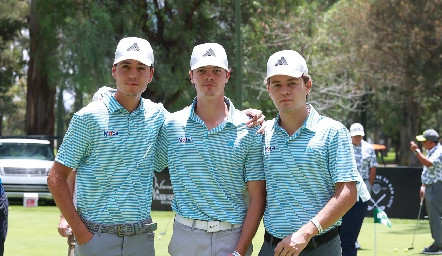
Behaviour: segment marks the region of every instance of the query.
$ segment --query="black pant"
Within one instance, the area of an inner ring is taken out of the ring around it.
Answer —
[[[342,256],[357,256],[357,250],[355,247],[355,243],[357,240],[367,209],[368,201],[364,203],[360,198],[351,209],[344,215],[342,219],[342,223],[339,229],[339,232],[341,240],[342,252]]]
[[[0,195],[0,256],[3,256],[4,252],[4,243],[7,235],[8,225],[8,212],[9,204],[8,199],[5,193],[3,192],[4,193]],[[4,191],[1,184],[0,185],[0,191]]]

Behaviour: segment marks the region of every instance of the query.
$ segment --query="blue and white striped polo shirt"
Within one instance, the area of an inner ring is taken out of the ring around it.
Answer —
[[[266,128],[264,152],[264,162],[266,178],[267,202],[264,218],[265,229],[275,237],[283,238],[293,233],[311,220],[323,208],[336,192],[334,183],[341,182],[362,181],[356,167],[350,135],[346,127],[339,122],[324,116],[320,116],[312,106],[307,105],[310,110],[309,116],[296,133],[291,136],[279,125],[279,115],[266,124]],[[327,229],[340,225],[340,220]]]
[[[229,116],[221,124],[209,131],[204,123],[194,111],[197,101],[195,97],[192,105],[168,116],[160,133],[159,139],[157,168],[160,170],[168,164],[174,195],[172,209],[183,217],[208,221],[213,220],[224,221],[234,224],[243,223],[247,211],[247,207],[242,196],[246,191],[246,181],[264,180],[265,176],[263,167],[262,150],[262,135],[256,133],[258,127],[249,128],[245,125],[249,119],[246,115],[235,109],[229,99],[225,98],[225,102],[229,108]]]
[[[361,175],[364,180],[366,180],[370,178],[370,168],[375,167],[377,167],[378,164],[376,158],[375,152],[373,146],[369,143],[363,140],[362,140],[360,144],[358,145],[353,145],[353,146],[355,157],[357,168]]]
[[[101,101],[95,101],[74,114],[57,155],[55,161],[71,168],[77,167],[77,211],[86,218],[98,223],[109,224],[136,222],[150,217],[153,182],[153,166],[155,151],[155,143],[160,129],[165,119],[167,112],[161,104],[157,104],[146,99],[142,99],[137,109],[130,113],[119,104],[112,95],[106,93]]]
[[[423,171],[421,175],[421,179],[423,184],[427,184],[427,185],[442,181],[442,146],[438,143],[437,145],[430,150],[428,152],[427,156],[429,160],[433,165],[434,166],[429,167],[423,166]]]

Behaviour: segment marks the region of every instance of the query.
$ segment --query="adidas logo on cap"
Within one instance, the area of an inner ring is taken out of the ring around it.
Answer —
[[[212,48],[209,48],[209,51],[208,49],[204,55],[203,53],[203,57],[206,57],[211,56],[216,57],[216,55]]]
[[[137,43],[135,43],[126,50],[128,51],[140,51],[140,50]]]
[[[284,57],[280,57],[282,58],[280,59],[276,62],[275,66],[284,65],[288,65],[288,64]]]

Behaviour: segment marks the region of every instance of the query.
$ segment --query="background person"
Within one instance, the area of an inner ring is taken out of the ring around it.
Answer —
[[[60,212],[60,220],[57,228],[59,233],[62,237],[67,237],[68,249],[68,256],[74,256],[75,254],[75,238],[71,228],[70,227],[68,223],[62,214]],[[67,180],[69,188],[69,189],[71,193],[74,206],[76,206],[76,202],[75,183],[75,178],[76,174],[75,169],[70,173]]]
[[[191,55],[189,76],[198,94],[190,106],[168,116],[160,133],[158,151],[159,169],[161,170],[168,164],[174,195],[171,208],[176,212],[172,238],[169,245],[169,254],[173,256],[190,255],[251,255],[252,250],[251,242],[258,228],[265,206],[265,186],[261,144],[262,135],[256,133],[258,128],[247,128],[249,118],[234,107],[233,103],[225,96],[224,89],[230,77],[227,56],[223,47],[216,43],[207,43],[195,46]],[[249,204],[243,197],[248,196]]]
[[[422,142],[423,147],[427,150],[427,157],[423,154],[414,141],[410,141],[410,149],[415,154],[419,161],[423,166],[423,171],[421,177],[422,184],[420,192],[420,196],[425,198],[425,204],[429,220],[431,234],[434,241],[431,245],[423,249],[423,254],[442,254],[442,222],[441,224],[442,211],[442,146],[438,143],[439,135],[434,129],[428,129],[421,135],[416,136],[417,140]]]
[[[264,218],[265,233],[264,240],[259,256],[287,255],[332,256],[341,255],[341,247],[337,228],[340,224],[340,218],[356,203],[357,193],[356,183],[362,181],[356,166],[349,133],[346,127],[339,122],[319,114],[307,101],[307,95],[311,92],[312,84],[305,59],[297,52],[290,50],[283,50],[275,53],[269,57],[267,64],[267,76],[265,80],[270,97],[278,110],[278,114],[273,120],[266,122],[264,153],[264,163],[266,178],[267,202]]]
[[[8,198],[5,192],[0,177],[0,256],[3,256],[4,252],[4,244],[6,239],[8,228],[8,219],[9,203]]]
[[[357,168],[369,192],[370,191],[376,177],[376,168],[378,164],[373,146],[364,140],[362,139],[365,135],[363,126],[359,123],[355,123],[350,126],[350,131]],[[342,251],[343,256],[357,256],[357,249],[355,245],[367,210],[368,202],[368,198],[364,199],[359,196],[357,202],[353,206],[342,218],[342,222],[339,228],[339,233],[341,241]]]

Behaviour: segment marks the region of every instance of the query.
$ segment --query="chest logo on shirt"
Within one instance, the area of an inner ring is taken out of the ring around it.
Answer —
[[[106,131],[106,129],[103,133],[104,137],[116,136],[120,135],[119,134],[118,130],[110,131]]]
[[[265,146],[265,151],[268,152],[274,151],[276,148],[275,146],[267,146],[266,148]]]
[[[181,137],[179,138],[178,139],[179,143],[189,143],[193,142],[192,138],[191,137],[187,138],[185,137]]]

